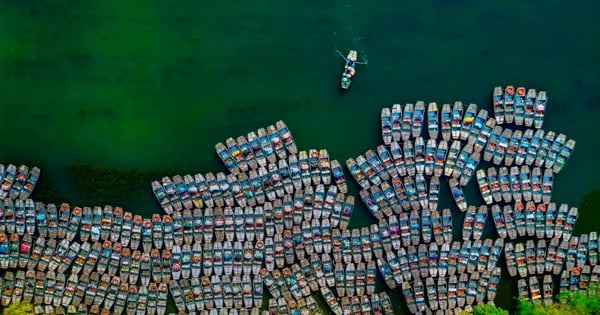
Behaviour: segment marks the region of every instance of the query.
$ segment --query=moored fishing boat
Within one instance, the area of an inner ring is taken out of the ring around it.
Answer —
[[[504,99],[503,95],[502,88],[501,86],[497,86],[493,88],[492,99],[492,103],[494,112],[494,116],[496,121],[500,125],[504,124]]]
[[[454,140],[452,143],[448,153],[444,169],[444,175],[449,177],[453,175],[453,171],[456,165],[459,153],[461,152],[461,144],[459,140]]]
[[[440,126],[442,138],[445,141],[450,141],[451,137],[452,123],[452,109],[448,103],[444,103],[442,107],[440,115]]]
[[[539,129],[542,128],[543,123],[546,109],[547,101],[546,91],[539,91],[537,94],[534,104],[535,108],[534,116],[533,120],[535,129]]]
[[[458,101],[454,103],[451,114],[451,138],[454,140],[458,140],[460,139],[461,129],[463,118],[463,109],[462,102]]]
[[[564,146],[566,139],[566,135],[562,133],[559,133],[554,140],[551,145],[548,151],[548,154],[544,164],[546,168],[552,169],[554,165],[556,160],[560,153],[560,149]]]
[[[489,120],[488,117],[488,111],[485,109],[480,109],[475,118],[470,131],[467,137],[467,142],[471,144],[475,145],[485,125],[488,121],[492,122],[493,120],[495,126],[495,119]]]
[[[463,212],[467,210],[467,203],[466,203],[464,194],[462,190],[459,185],[458,181],[454,178],[450,178],[449,180],[449,184],[451,192],[452,195],[459,210]]]
[[[523,87],[518,87],[514,98],[515,103],[514,104],[514,121],[515,125],[520,126],[522,126],[524,122],[525,116],[525,105],[526,89]]]
[[[465,113],[462,122],[460,133],[460,140],[465,141],[467,140],[477,113],[477,105],[472,103],[471,104],[470,103],[465,111]]]
[[[481,170],[477,170],[476,175],[479,190],[483,199],[486,204],[492,204],[493,201],[491,189],[487,180],[487,178],[486,174],[484,170],[480,169]]]
[[[399,104],[393,104],[391,110],[391,123],[392,141],[400,141],[401,137],[402,123],[402,106]]]
[[[389,145],[392,140],[392,115],[390,109],[391,108],[385,107],[381,109],[380,119],[381,121],[381,131],[383,142],[385,145]]]
[[[576,142],[574,139],[570,139],[566,141],[566,142],[561,148],[558,156],[557,157],[552,169],[554,173],[559,173],[562,169],[566,163],[573,151],[576,144]]]
[[[412,129],[413,113],[413,104],[409,103],[406,103],[402,115],[402,120],[401,137],[402,141],[406,141],[410,139]]]
[[[428,105],[427,110],[427,119],[428,133],[429,139],[431,139],[435,140],[438,138],[439,128],[439,116],[438,107],[436,103],[431,101]]]
[[[534,114],[534,104],[536,96],[536,90],[534,89],[528,89],[527,92],[525,99],[525,106],[524,121],[524,125],[529,128],[533,126]]]
[[[39,179],[39,178],[41,171],[36,165],[29,170],[29,173],[26,181],[23,185],[19,195],[18,197],[22,200],[29,198],[29,197],[35,188],[36,185]]]
[[[421,132],[423,128],[423,123],[425,120],[425,102],[421,101],[417,101],[415,104],[415,108],[413,112],[412,130],[412,134],[413,138],[416,138],[421,136]]]
[[[276,122],[276,126],[280,137],[289,153],[293,155],[297,154],[297,146],[293,137],[289,129],[285,123],[284,121],[280,120]]]
[[[514,88],[511,84],[505,88],[504,93],[503,102],[505,118],[505,122],[508,124],[512,124],[514,119]]]

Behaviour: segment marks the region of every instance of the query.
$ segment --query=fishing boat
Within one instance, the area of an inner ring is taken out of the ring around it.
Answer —
[[[480,109],[475,118],[474,119],[471,129],[467,137],[467,143],[469,143],[475,145],[483,129],[483,128],[488,120],[488,111],[485,109]],[[495,120],[490,120],[493,121],[495,126]]]
[[[535,108],[534,116],[533,120],[535,129],[539,129],[542,128],[543,123],[544,119],[547,102],[547,100],[546,91],[539,91],[537,94],[534,104]]]
[[[565,222],[563,229],[562,234],[563,239],[568,239],[572,234],[573,228],[578,217],[578,208],[574,207],[571,207],[566,217]]]
[[[475,151],[470,153],[465,162],[465,165],[460,175],[460,185],[462,186],[466,186],[470,180],[476,169],[481,159],[481,154]]]
[[[553,168],[552,167],[554,173],[559,173],[562,169],[566,163],[573,151],[576,144],[576,142],[574,139],[570,139],[566,141],[566,142],[561,148],[558,156],[557,157],[555,162]]]
[[[359,185],[364,189],[366,189],[370,188],[370,184],[366,176],[361,170],[354,158],[350,158],[346,160],[346,165],[348,168],[351,174]]]
[[[402,123],[402,106],[399,104],[393,104],[391,110],[391,129],[392,141],[400,141],[401,137]]]
[[[345,58],[340,52],[340,55],[345,59],[344,71],[342,72],[341,83],[341,87],[343,90],[347,90],[352,82],[351,78],[355,75],[356,69],[356,64],[366,64],[366,62],[357,62],[357,50],[350,50]]]
[[[331,160],[331,170],[335,184],[340,192],[346,194],[348,190],[344,174],[339,162],[336,160]]]
[[[380,119],[381,117],[381,129],[382,137],[384,145],[388,145],[391,143],[392,139],[392,115],[390,109],[391,108],[385,107],[381,109]]]
[[[410,176],[414,176],[416,172],[414,154],[413,145],[411,140],[407,140],[403,142],[404,164],[408,175]]]
[[[459,140],[454,140],[452,143],[448,153],[444,169],[444,175],[449,177],[452,176],[453,171],[459,154],[461,151],[461,144]]]
[[[429,176],[433,175],[435,164],[435,156],[437,145],[436,140],[434,139],[428,139],[426,143],[425,155],[424,158],[425,160],[424,165],[424,169],[425,175]]]
[[[512,129],[506,128],[505,128],[499,136],[496,148],[493,154],[493,158],[492,162],[496,165],[501,165],[502,163],[505,159],[506,152],[508,148],[509,142],[512,135]]]
[[[537,156],[537,154],[541,146],[542,142],[544,138],[544,130],[540,129],[538,129],[534,133],[528,148],[527,152],[527,156],[524,162],[528,165],[532,165],[534,162]]]
[[[425,105],[423,101],[418,101],[415,103],[412,120],[413,118],[412,125],[412,136],[413,138],[417,138],[421,136],[421,133],[424,120],[425,112]]]
[[[428,133],[429,139],[437,140],[439,131],[439,116],[438,107],[436,103],[431,101],[428,105],[427,110],[427,119]]]
[[[406,141],[410,139],[411,134],[412,130],[413,114],[413,109],[414,105],[411,103],[406,103],[404,109],[402,116],[402,120],[401,137],[402,141]]]
[[[288,152],[293,155],[297,154],[297,146],[293,137],[289,129],[285,123],[284,121],[280,120],[276,122],[276,124],[277,130],[279,134],[280,139],[282,140]]]
[[[397,170],[393,159],[390,153],[386,148],[384,145],[379,145],[377,148],[377,154],[379,158],[383,165],[385,171],[389,176],[389,178],[393,178],[393,177],[398,175],[398,171]]]
[[[446,103],[442,105],[441,113],[439,119],[439,126],[438,130],[441,129],[441,133],[443,141],[448,141],[451,139],[452,113],[452,109],[448,103]]]
[[[386,172],[382,162],[377,155],[374,150],[367,150],[365,153],[364,158],[366,158],[368,165],[375,173],[371,175],[368,167],[366,173],[370,180],[375,176],[381,178],[374,181],[372,180],[371,182],[376,185],[380,185],[382,180],[385,181],[390,179],[389,174]],[[359,161],[363,159],[362,154],[356,158],[357,162],[360,166],[361,162]]]
[[[434,159],[433,174],[437,177],[443,176],[442,175],[444,171],[444,165],[446,160],[446,156],[448,152],[448,146],[447,142],[443,140],[439,142],[437,149],[434,154],[433,159]]]
[[[476,240],[480,239],[483,232],[483,231],[487,217],[487,211],[488,213],[487,206],[485,205],[481,205],[477,211],[474,222],[473,233],[473,239]]]
[[[39,178],[41,171],[36,165],[29,170],[29,173],[26,182],[24,183],[20,192],[19,197],[22,200],[26,200],[31,194],[35,188],[36,185],[39,179]]]
[[[514,248],[514,255],[517,268],[517,269],[519,276],[523,278],[527,276],[528,271],[527,264],[527,257],[525,251],[525,246],[521,243],[517,243]],[[530,245],[533,247],[533,244]]]
[[[460,133],[460,140],[465,141],[467,140],[477,113],[477,105],[472,103],[470,104],[469,104],[465,112],[462,122]]]
[[[514,87],[511,85],[505,88],[504,92],[503,105],[504,106],[505,122],[508,124],[512,124],[514,119],[514,92],[515,94]]]
[[[514,101],[514,121],[515,125],[520,126],[524,125],[525,113],[526,90],[524,87],[518,87],[515,94]]]
[[[458,101],[456,102],[455,102],[451,112],[451,138],[454,140],[459,140],[461,131],[463,116],[463,109],[462,102]]]
[[[222,142],[218,142],[215,146],[215,149],[217,154],[221,160],[223,162],[230,172],[234,173],[234,174],[239,172],[239,169],[237,165],[236,166],[236,161],[231,154],[227,148]]]
[[[502,88],[501,86],[496,86],[493,90],[492,96],[492,100],[494,112],[494,116],[496,121],[500,125],[504,124],[504,99],[503,95]]]
[[[488,183],[486,174],[484,170],[480,169],[481,170],[477,170],[476,175],[477,182],[478,184],[479,190],[483,199],[486,204],[492,204],[493,200],[492,196],[492,192]]]
[[[554,140],[551,145],[548,151],[548,153],[544,166],[547,168],[552,169],[554,165],[556,160],[560,153],[560,150],[564,145],[566,141],[566,135],[562,133],[560,133]]]
[[[463,212],[467,210],[467,204],[462,190],[460,187],[458,182],[456,178],[450,178],[449,180],[449,184],[450,188],[453,198],[454,199],[459,210]]]
[[[429,199],[428,205],[429,209],[433,210],[431,211],[437,210],[439,200],[440,180],[438,176],[432,176],[430,180],[429,190],[428,201]]]
[[[525,106],[524,121],[524,125],[529,128],[533,126],[534,115],[534,104],[536,96],[536,90],[534,89],[528,89],[527,92],[525,99]]]

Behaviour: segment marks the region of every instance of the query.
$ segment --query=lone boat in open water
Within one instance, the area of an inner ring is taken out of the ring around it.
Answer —
[[[345,58],[341,53],[339,54],[343,57],[346,62],[344,66],[344,70],[342,74],[341,83],[341,89],[347,90],[351,83],[351,78],[355,75],[356,69],[356,64],[366,64],[366,62],[357,62],[357,50],[350,50]]]

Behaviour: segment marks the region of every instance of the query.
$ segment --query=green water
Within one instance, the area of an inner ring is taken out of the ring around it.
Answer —
[[[554,201],[577,205],[585,194],[599,187],[596,179],[600,174],[595,158],[598,151],[600,84],[598,53],[600,46],[600,3],[580,1],[521,1],[448,3],[441,1],[412,2],[396,1],[307,1],[294,3],[286,1],[219,2],[213,1],[159,1],[148,3],[121,0],[96,2],[54,1],[0,1],[0,108],[2,144],[0,162],[18,164],[32,161],[43,168],[43,177],[71,201],[82,199],[67,168],[76,161],[112,168],[136,168],[161,171],[200,172],[224,170],[214,151],[214,143],[284,119],[301,149],[326,147],[333,158],[343,161],[379,144],[379,114],[381,107],[420,100],[442,103],[455,101],[472,102],[489,107],[492,86],[512,84],[548,90],[549,102],[544,127],[577,139],[575,152],[564,170],[556,176]],[[338,89],[343,62],[337,52],[355,48],[369,65],[360,67],[349,91],[343,93]],[[147,215],[160,210],[150,193],[149,189],[139,196],[117,200],[107,197],[105,201]],[[589,201],[577,225],[578,233],[598,228],[599,222]],[[515,289],[509,284],[503,284],[496,304],[510,306]],[[370,218],[364,209],[356,211],[353,223],[356,227]],[[472,186],[468,197],[477,198]],[[450,206],[449,200],[442,200],[441,206]]]

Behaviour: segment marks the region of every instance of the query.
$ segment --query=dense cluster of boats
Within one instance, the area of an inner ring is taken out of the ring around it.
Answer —
[[[501,274],[498,263],[503,251],[510,276],[517,277],[520,297],[551,301],[554,290],[552,275],[561,275],[560,289],[584,289],[599,279],[597,234],[572,235],[579,209],[550,202],[554,176],[562,169],[574,149],[575,141],[555,132],[541,130],[546,102],[545,93],[529,90],[521,100],[522,88],[507,87],[502,95],[494,88],[494,118],[474,104],[444,104],[439,112],[436,103],[395,104],[381,111],[382,144],[346,161],[347,168],[360,187],[359,196],[378,223],[352,229],[348,228],[355,204],[339,161],[330,158],[327,149],[300,151],[284,121],[217,143],[214,149],[228,171],[166,176],[150,185],[164,212],[147,219],[113,206],[79,207],[39,203],[29,198],[40,174],[39,167],[0,165],[0,268],[5,274],[0,280],[2,306],[21,299],[34,304],[36,313],[145,314],[165,314],[168,298],[172,298],[179,313],[238,314],[261,314],[261,308],[277,314],[308,314],[319,309],[313,295],[320,293],[334,314],[393,314],[394,307],[387,292],[375,292],[378,272],[389,288],[400,288],[410,312],[447,314],[470,308],[475,304],[494,301]],[[446,180],[459,211],[465,212],[459,239],[453,238],[453,211],[449,208],[438,210],[440,187]],[[477,206],[462,191],[474,174],[484,203]],[[489,238],[483,229],[491,219],[499,237]],[[499,125],[513,123],[517,126],[534,127],[526,130],[503,128]],[[269,296],[267,305],[262,306],[265,295]]]
[[[442,105],[441,111],[433,101],[427,105],[422,101],[382,108],[380,118],[383,144],[347,161],[348,169],[361,188],[360,197],[373,216],[381,221],[398,222],[401,236],[397,253],[387,254],[389,267],[379,268],[390,288],[401,285],[409,308],[412,313],[445,310],[469,309],[472,304],[487,300],[492,303],[500,275],[495,265],[504,249],[511,276],[517,276],[517,270],[526,270],[522,277],[528,276],[524,258],[533,252],[533,276],[543,277],[544,273],[536,273],[536,258],[544,264],[541,270],[567,273],[573,279],[572,265],[563,264],[565,256],[563,250],[569,242],[578,213],[577,208],[561,205],[558,210],[551,200],[554,177],[564,166],[575,146],[575,141],[564,134],[541,130],[547,100],[545,92],[518,88],[515,95],[514,87],[508,86],[502,95],[501,87],[493,90],[493,118],[485,108],[470,103],[464,110],[461,102]],[[450,209],[438,210],[440,183],[447,181],[458,210],[465,212],[461,234],[463,241],[452,241],[452,213]],[[484,205],[476,206],[467,201],[462,189],[467,184],[475,174]],[[481,239],[489,216],[493,221],[499,237],[495,239]],[[533,237],[539,239],[537,248],[530,239],[525,246],[507,241]],[[539,280],[551,297],[552,288],[551,276]],[[586,270],[596,282],[598,278],[594,274],[596,258],[592,258]],[[597,258],[597,240],[588,251]],[[530,278],[531,297],[538,281]],[[536,128],[523,130],[500,126],[513,123],[516,128]],[[546,247],[545,240],[553,244],[552,250]],[[584,290],[589,281],[580,281]],[[451,235],[446,238],[444,233],[449,230]],[[486,170],[479,167],[491,164]],[[514,256],[517,251],[519,259],[515,261]],[[413,267],[409,253],[413,253]]]

